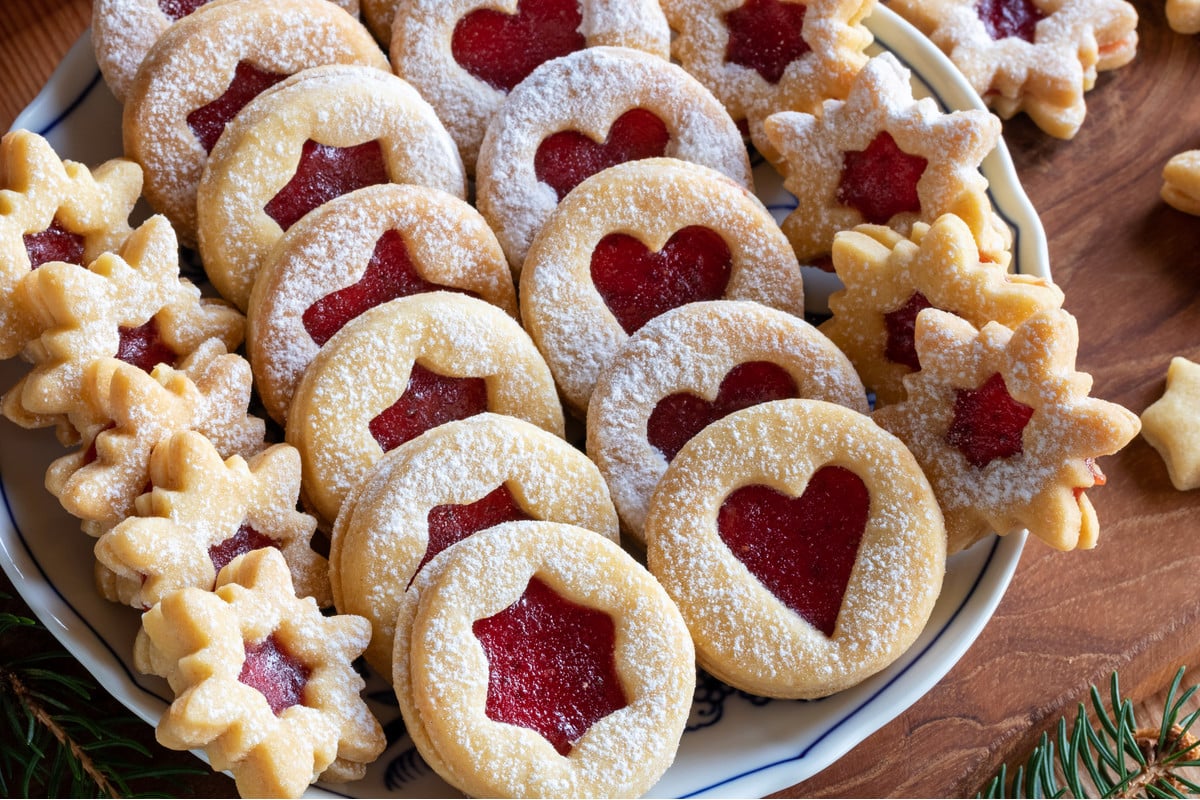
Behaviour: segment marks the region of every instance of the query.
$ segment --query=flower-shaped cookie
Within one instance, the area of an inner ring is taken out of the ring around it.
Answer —
[[[138,516],[128,518],[97,540],[95,551],[98,560],[116,575],[116,595],[109,598],[139,608],[148,609],[170,592],[190,586],[210,591],[221,568],[239,554],[263,547],[274,547],[284,553],[298,596],[311,596],[323,607],[332,606],[327,562],[308,546],[317,524],[314,518],[296,510],[300,484],[300,459],[297,450],[287,445],[276,445],[247,459],[235,455],[225,460],[205,437],[193,431],[181,431],[157,445],[152,452],[149,473],[153,490],[140,496],[136,503]]]
[[[906,233],[915,220],[931,222],[942,214],[953,213],[964,219],[988,259],[1007,265],[1011,234],[993,210],[986,195],[987,181],[978,170],[982,159],[996,146],[1002,125],[995,116],[976,109],[942,113],[931,98],[913,99],[909,71],[887,52],[870,60],[855,80],[846,101],[828,100],[819,114],[788,111],[770,116],[764,124],[767,136],[780,154],[785,187],[797,197],[797,207],[781,224],[802,263],[814,263],[829,255],[835,233],[864,223],[886,224]]]
[[[38,323],[41,334],[26,347],[25,354],[35,366],[5,397],[4,412],[12,421],[27,427],[38,427],[65,417],[72,423],[64,428],[71,440],[78,441],[71,427],[84,434],[96,423],[82,395],[83,373],[88,364],[99,358],[114,357],[148,371],[161,361],[173,365],[207,340],[215,337],[231,352],[243,341],[244,319],[238,311],[222,301],[201,298],[199,289],[179,276],[178,244],[173,229],[164,216],[153,216],[130,235],[118,253],[106,252],[84,268],[70,263],[56,262],[46,264],[22,278],[16,299]]]
[[[1169,160],[1162,173],[1163,183],[1161,194],[1163,200],[1178,210],[1195,215],[1200,215],[1200,150],[1191,150],[1176,155]]]
[[[1064,295],[1058,287],[1039,277],[1008,273],[1001,265],[982,261],[968,226],[955,215],[943,215],[931,226],[915,222],[910,239],[882,226],[864,226],[836,235],[832,263],[845,288],[830,295],[829,304],[833,316],[819,328],[848,355],[868,389],[874,390],[878,407],[898,401],[905,397],[903,377],[921,368],[913,342],[913,329],[919,311],[930,306],[952,312],[978,327],[995,320],[1011,329],[1041,309],[1061,307]]]
[[[90,171],[80,163],[61,160],[44,138],[26,130],[14,130],[0,138],[0,359],[15,356],[38,331],[35,320],[15,305],[16,287],[29,270],[47,261],[66,261],[84,265],[104,252],[116,249],[130,232],[129,215],[141,191],[142,171],[136,163],[123,159],[114,159]]]
[[[1143,436],[1161,455],[1167,467],[1172,484],[1181,491],[1200,488],[1200,364],[1175,356],[1168,367],[1166,390],[1162,397],[1146,409],[1141,416]]]
[[[97,537],[133,513],[135,500],[144,490],[150,477],[150,458],[154,447],[179,430],[195,430],[207,437],[224,457],[237,454],[247,458],[263,448],[265,422],[247,414],[252,379],[249,363],[236,354],[228,354],[218,340],[208,340],[176,368],[161,363],[150,374],[117,359],[105,358],[91,362],[83,373],[83,391],[101,426],[85,440],[79,451],[53,461],[46,474],[46,486],[70,514],[84,521],[83,530]]]
[[[239,556],[219,573],[215,593],[189,587],[170,594],[144,615],[133,655],[140,671],[165,677],[176,696],[157,726],[157,741],[175,750],[204,748],[214,769],[232,771],[243,797],[298,797],[316,779],[350,780],[358,778],[386,746],[382,730],[360,695],[365,683],[351,665],[366,646],[370,633],[369,623],[354,615],[323,616],[314,600],[297,598],[282,554],[270,547]]]
[[[1200,33],[1200,3],[1195,0],[1166,0],[1166,14],[1170,27],[1178,33],[1189,34]]]
[[[957,316],[934,308],[920,312],[916,325],[916,347],[923,369],[905,378],[908,399],[875,412],[873,419],[905,442],[928,476],[945,516],[949,552],[960,551],[993,531],[1003,535],[1023,527],[1059,550],[1095,547],[1099,522],[1084,490],[1105,481],[1093,459],[1119,451],[1141,428],[1137,416],[1119,405],[1090,397],[1091,376],[1074,370],[1079,333],[1073,316],[1060,309],[1041,310],[1013,330],[992,321],[979,330]]]
[[[888,6],[917,27],[949,56],[988,105],[1006,119],[1024,110],[1042,130],[1057,138],[1072,139],[1086,115],[1084,93],[1094,87],[1098,71],[1114,69],[1126,64],[1134,57],[1137,43],[1137,11],[1125,0],[912,0],[893,0]]]

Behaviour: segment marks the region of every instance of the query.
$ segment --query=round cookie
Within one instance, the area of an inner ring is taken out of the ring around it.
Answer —
[[[819,698],[855,685],[893,662],[913,643],[927,621],[941,587],[945,567],[946,535],[941,511],[918,464],[901,442],[860,413],[817,400],[781,400],[747,408],[711,425],[686,444],[664,474],[651,500],[645,524],[648,566],[680,608],[692,634],[700,666],[732,686],[755,694],[788,698]]]
[[[675,159],[659,158],[628,162],[609,168],[585,180],[560,203],[532,244],[521,273],[519,294],[523,322],[548,363],[569,406],[582,417],[597,378],[629,335],[653,316],[688,302],[719,299],[752,300],[799,315],[803,314],[803,285],[796,256],[769,212],[748,190],[713,169]]]
[[[384,453],[436,425],[487,411],[518,417],[562,437],[565,423],[549,370],[523,329],[503,311],[481,300],[450,292],[432,292],[396,299],[365,312],[341,329],[318,353],[297,388],[287,419],[286,439],[301,451],[304,478],[302,496],[323,522],[332,524],[346,495]]]
[[[413,83],[437,110],[457,145],[468,172],[473,172],[485,130],[508,93],[540,63],[581,49],[598,45],[630,47],[667,59],[671,32],[656,0],[392,0],[395,11],[390,43],[390,59],[395,73]]]
[[[335,63],[364,65],[386,74],[388,65],[371,36],[356,19],[326,0],[282,0],[265,4],[256,0],[219,0],[174,23],[151,47],[128,90],[123,115],[123,139],[126,156],[140,164],[145,172],[144,194],[153,208],[169,218],[184,244],[194,245],[197,237],[197,187],[216,140],[233,115],[264,88],[306,68]]]
[[[417,573],[438,552],[484,528],[513,519],[543,519],[575,524],[618,542],[618,519],[604,481],[593,462],[564,440],[520,419],[486,413],[441,425],[385,454],[344,502],[333,531],[330,558],[336,606],[343,613],[353,613],[371,620],[374,635],[365,656],[381,675],[390,675],[394,626],[399,600]]]
[[[399,296],[434,290],[463,291],[490,302],[517,318],[515,287],[497,239],[478,212],[462,200],[440,190],[416,185],[385,184],[360,189],[332,200],[313,210],[290,228],[264,260],[250,296],[247,317],[247,354],[254,370],[256,386],[266,409],[275,420],[283,422],[295,388],[318,349],[346,322],[364,310]]]
[[[605,477],[626,531],[641,542],[647,504],[658,481],[681,446],[706,425],[743,408],[775,399],[802,397],[840,404],[860,413],[869,411],[865,389],[848,358],[828,339],[801,318],[749,301],[712,301],[685,305],[656,317],[628,339],[599,378],[587,411],[587,451]]]
[[[563,196],[583,179],[607,166],[648,156],[668,156],[714,168],[749,189],[754,189],[749,160],[740,132],[721,105],[704,86],[679,67],[659,57],[628,48],[592,47],[542,64],[508,95],[488,128],[481,147],[476,170],[478,208],[494,227],[515,272],[519,271],[532,240]]]
[[[616,544],[574,526],[548,522],[513,522],[485,531],[446,551],[441,569],[420,595],[412,626],[408,664],[412,699],[407,725],[423,732],[413,740],[432,749],[430,760],[454,786],[473,796],[638,796],[649,790],[672,762],[689,712],[694,685],[693,648],[678,612],[652,576]],[[526,670],[522,683],[534,684],[526,694],[512,687],[511,668]]]

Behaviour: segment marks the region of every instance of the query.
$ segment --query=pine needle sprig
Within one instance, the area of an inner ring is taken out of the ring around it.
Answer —
[[[1108,798],[1153,797],[1172,798],[1200,796],[1200,784],[1184,770],[1200,767],[1200,741],[1191,732],[1200,717],[1200,709],[1185,714],[1185,707],[1198,691],[1196,686],[1180,691],[1185,669],[1178,669],[1168,689],[1161,724],[1156,728],[1138,727],[1131,699],[1121,697],[1117,673],[1112,673],[1107,704],[1098,688],[1092,685],[1089,692],[1094,724],[1084,703],[1079,703],[1073,724],[1068,725],[1066,717],[1059,719],[1054,737],[1045,731],[1024,765],[1019,765],[1010,780],[1005,764],[979,796],[989,798]]]

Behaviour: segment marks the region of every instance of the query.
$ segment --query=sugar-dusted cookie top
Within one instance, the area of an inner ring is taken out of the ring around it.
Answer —
[[[1095,459],[1118,452],[1141,428],[1137,416],[1119,405],[1088,396],[1092,377],[1074,369],[1079,336],[1074,318],[1062,309],[1041,310],[1012,330],[994,321],[978,329],[955,315],[936,309],[925,309],[916,318],[915,344],[922,368],[904,379],[908,399],[875,412],[872,418],[905,441],[927,474],[945,514],[950,553],[964,549],[993,531],[1002,535],[1024,528],[1056,549],[1092,548],[1099,534],[1096,512],[1084,491],[1105,481]]]
[[[1181,491],[1200,488],[1200,364],[1181,357],[1174,357],[1168,366],[1165,393],[1141,414],[1142,435],[1162,456],[1173,485]]]
[[[1063,291],[1043,278],[1009,273],[1001,265],[983,260],[968,226],[956,216],[948,214],[938,218],[931,227],[918,221],[907,238],[883,226],[864,226],[837,234],[833,248],[833,265],[844,286],[828,298],[832,317],[821,325],[821,330],[850,357],[867,388],[875,393],[877,408],[901,400],[906,395],[902,378],[922,367],[914,343],[914,325],[920,310],[932,306],[955,314],[980,327],[992,320],[1013,328],[1037,311],[1062,306]]]
[[[1042,130],[1057,138],[1072,139],[1087,113],[1083,94],[1094,86],[1098,72],[1126,65],[1136,54],[1138,15],[1133,5],[1122,0],[894,0],[888,6],[926,34],[953,62],[990,107],[1004,119],[1025,111]]]
[[[835,233],[864,223],[887,225],[907,234],[914,221],[931,222],[944,213],[954,213],[963,218],[990,260],[1008,264],[1011,235],[986,196],[987,182],[978,169],[983,159],[998,143],[1001,125],[994,115],[975,109],[942,113],[932,98],[913,99],[910,72],[889,52],[872,58],[853,81],[846,101],[828,100],[815,112],[784,111],[766,118],[765,133],[778,153],[785,187],[797,197],[797,207],[781,224],[802,263],[818,263],[828,258]]]
[[[176,696],[157,725],[157,741],[175,750],[204,749],[214,770],[231,770],[243,797],[301,797],[308,785],[321,778],[347,780],[363,777],[365,766],[381,754],[386,744],[382,729],[360,695],[366,685],[352,665],[367,643],[370,627],[364,619],[350,615],[324,616],[313,598],[297,598],[285,560],[278,550],[268,547],[239,556],[220,572],[214,592],[189,587],[169,594],[145,614],[134,648],[134,663],[140,671],[165,677]]]
[[[1192,150],[1180,153],[1172,157],[1165,166],[1162,173],[1163,183],[1161,194],[1163,200],[1178,210],[1195,215],[1200,215],[1200,150]]]

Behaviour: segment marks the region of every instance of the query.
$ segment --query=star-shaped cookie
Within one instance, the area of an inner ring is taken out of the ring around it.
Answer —
[[[1143,436],[1162,456],[1173,485],[1181,491],[1200,488],[1200,364],[1181,357],[1174,357],[1168,367],[1165,392],[1160,399],[1147,408],[1141,416]]]
[[[1176,209],[1195,215],[1200,215],[1200,150],[1191,150],[1176,155],[1169,160],[1162,171],[1163,185],[1161,191],[1162,199]]]

